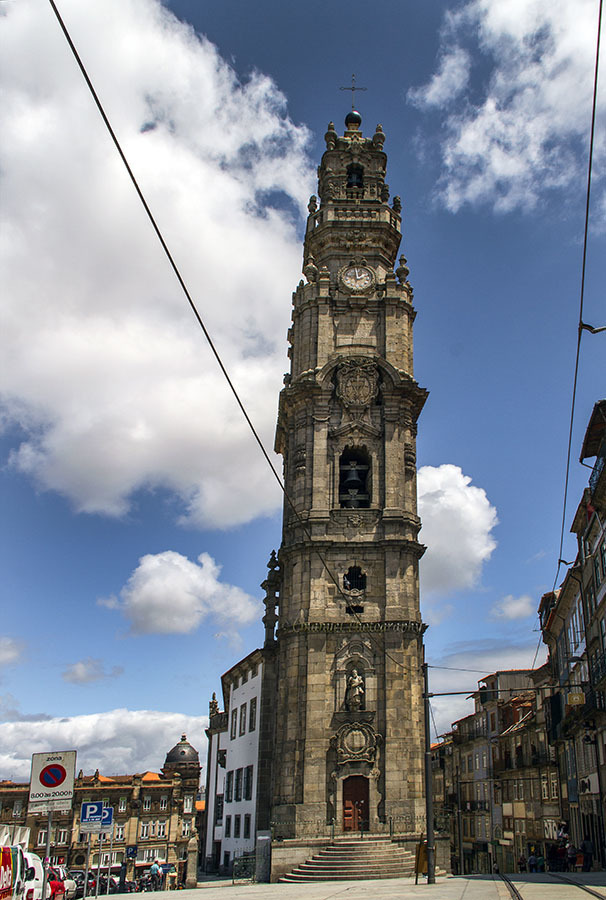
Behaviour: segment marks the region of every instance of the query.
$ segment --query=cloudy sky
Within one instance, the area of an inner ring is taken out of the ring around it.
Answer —
[[[57,4],[207,327],[267,447],[271,449],[286,353],[291,293],[300,278],[303,224],[328,121],[342,128],[352,70],[366,91],[355,99],[367,134],[381,121],[387,136],[388,181],[404,203],[403,251],[408,258],[418,314],[415,326],[416,378],[431,393],[418,427],[419,497],[423,522],[422,601],[433,690],[472,689],[483,672],[532,664],[537,644],[536,604],[556,578],[577,328],[598,0],[418,0],[410,3],[376,0],[371,9],[363,0],[195,3],[190,0],[60,0]],[[1,448],[3,612],[0,634],[0,777],[28,778],[31,752],[78,747],[80,767],[111,773],[158,767],[183,730],[202,753],[209,697],[220,688],[220,674],[262,642],[259,588],[271,550],[280,545],[280,493],[249,433],[153,233],[46,0],[8,0],[0,5],[2,105],[0,109],[2,217]],[[568,528],[588,473],[576,460],[592,403],[605,395],[606,334],[582,339],[564,556],[575,555]],[[603,296],[606,220],[604,91],[596,140],[584,317],[592,325],[606,324]],[[469,707],[437,698],[433,706],[439,731]]]

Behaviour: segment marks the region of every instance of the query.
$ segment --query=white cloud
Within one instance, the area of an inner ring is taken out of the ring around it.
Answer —
[[[0,639],[0,665],[9,665],[18,662],[22,654],[23,647],[21,643],[10,637],[6,636],[2,636]]]
[[[534,207],[544,190],[578,186],[586,174],[588,137],[590,128],[598,9],[592,0],[554,0],[548,4],[545,0],[470,0],[454,14],[448,13],[435,75],[426,86],[413,89],[408,96],[418,105],[446,108],[445,136],[441,148],[444,172],[440,187],[440,198],[454,212],[465,204],[485,203],[500,211]],[[472,70],[469,93],[459,95],[457,104],[447,85],[463,84],[462,68],[457,69],[452,46],[458,40],[474,44],[473,56],[478,62],[475,80]],[[606,148],[603,130],[597,129],[595,157],[595,187],[602,174]],[[598,123],[604,120],[606,93],[599,93]]]
[[[159,771],[164,763],[166,754],[179,740],[182,733],[186,733],[189,741],[198,752],[203,767],[206,759],[206,739],[204,731],[209,721],[206,716],[188,716],[180,713],[139,710],[116,709],[109,712],[34,721],[19,720],[0,724],[0,778],[28,780],[30,772],[32,753],[52,750],[77,749],[77,768],[89,774],[98,769],[103,775],[130,774],[147,770]]]
[[[522,595],[518,597],[511,595],[507,595],[499,601],[495,603],[491,609],[490,613],[492,617],[497,619],[512,620],[526,618],[536,614],[537,601],[528,595]]]
[[[449,731],[453,722],[472,713],[474,709],[473,701],[467,698],[466,693],[455,695],[446,693],[461,691],[471,693],[477,689],[477,683],[485,676],[497,671],[506,671],[512,669],[528,669],[532,667],[536,651],[536,643],[519,644],[507,644],[497,638],[454,644],[449,651],[440,658],[429,658],[429,691],[438,694],[444,691],[444,696],[437,696],[431,699],[431,703],[438,734]],[[546,646],[541,645],[534,667],[538,668],[546,661]]]
[[[1,392],[4,419],[20,435],[11,457],[12,466],[34,479],[39,487],[60,492],[79,510],[121,516],[129,510],[135,491],[163,486],[181,497],[185,518],[201,526],[225,527],[277,510],[282,499],[221,375],[110,142],[49,7],[25,0],[3,7],[2,105],[0,109],[3,237],[1,245],[5,307],[0,351],[5,359]],[[229,372],[266,444],[271,447],[290,316],[290,294],[300,272],[300,243],[294,219],[313,189],[313,172],[305,153],[308,131],[287,119],[284,98],[270,79],[258,73],[242,84],[212,44],[178,21],[155,0],[64,0],[61,10],[143,190]]]
[[[408,91],[408,99],[420,108],[435,106],[439,107],[452,100],[462,92],[468,83],[471,61],[469,54],[459,46],[450,47],[441,57],[438,70],[432,77],[428,85]]]
[[[445,464],[438,467],[425,466],[420,468],[418,474],[418,497],[419,511],[422,521],[421,542],[428,547],[420,563],[422,597],[451,594],[459,589],[476,587],[480,579],[482,566],[490,557],[497,544],[491,532],[498,522],[496,510],[490,503],[483,489],[471,485],[471,477],[464,475],[459,466]]]
[[[65,670],[62,674],[62,678],[68,682],[78,684],[86,684],[118,676],[124,672],[123,668],[119,666],[114,666],[110,671],[106,671],[102,660],[95,658],[88,657],[67,666]]]
[[[231,627],[248,624],[260,618],[262,606],[238,587],[221,583],[219,578],[221,569],[208,553],[203,553],[198,556],[199,565],[173,550],[156,554],[150,554],[143,556],[120,593],[120,600],[101,601],[104,605],[119,609],[130,622],[132,633],[174,633],[181,634],[193,632],[204,618],[211,616]]]

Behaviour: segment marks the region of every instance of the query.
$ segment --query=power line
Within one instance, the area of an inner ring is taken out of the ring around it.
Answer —
[[[315,546],[309,529],[296,508],[265,447],[233,383],[209,332],[206,327],[176,263],[141,189],[99,98],[88,73],[54,1],[48,0],[100,114],[158,239],[173,271],[222,373],[275,479],[311,546],[340,595],[347,604],[348,599],[319,549]],[[397,667],[407,672],[404,666],[383,649],[373,634],[369,632],[371,639]],[[351,611],[358,624],[363,624],[356,611]]]
[[[586,330],[592,333],[597,333],[603,329],[587,326],[583,320],[583,313],[589,221],[593,153],[595,132],[600,47],[603,0],[600,0],[599,4],[595,62],[592,111],[589,147],[584,230],[582,262],[578,327],[569,430],[563,505],[558,561],[553,587],[554,592],[556,587],[562,559],[567,503],[574,418],[582,332]]]

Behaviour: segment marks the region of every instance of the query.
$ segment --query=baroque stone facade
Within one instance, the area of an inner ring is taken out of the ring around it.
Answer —
[[[349,113],[343,136],[330,123],[318,176],[318,198],[311,197],[304,247],[302,280],[293,294],[292,326],[289,332],[291,368],[280,397],[275,450],[283,456],[286,490],[282,543],[277,557],[272,557],[266,589],[264,694],[261,699],[257,827],[284,839],[314,836],[330,825],[339,833],[359,829],[413,833],[424,831],[422,665],[424,629],[419,608],[418,562],[424,550],[418,539],[415,442],[417,421],[427,395],[413,377],[413,293],[404,256],[394,271],[401,235],[401,202],[396,196],[390,206],[381,125],[370,139],[362,136],[360,115]]]

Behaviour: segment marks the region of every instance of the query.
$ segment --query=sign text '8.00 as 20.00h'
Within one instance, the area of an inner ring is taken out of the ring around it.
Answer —
[[[29,805],[31,811],[42,813],[71,809],[74,788],[76,757],[76,750],[32,754]]]

